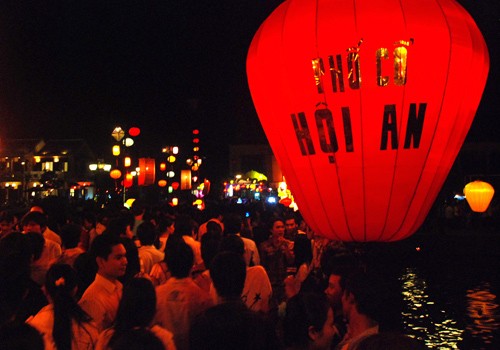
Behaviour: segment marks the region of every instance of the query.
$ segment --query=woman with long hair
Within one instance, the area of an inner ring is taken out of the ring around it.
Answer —
[[[155,336],[161,340],[166,350],[174,350],[176,349],[171,332],[157,325],[152,325],[156,311],[156,295],[155,290],[150,280],[146,278],[133,278],[124,289],[115,320],[114,326],[101,333],[97,343],[97,349],[113,349],[115,342],[125,334],[133,330],[142,329],[152,332]]]
[[[44,288],[49,304],[43,308],[33,317],[27,320],[27,323],[37,329],[44,336],[45,350],[51,349],[64,350],[70,349],[75,350],[83,350],[94,349],[98,336],[98,332],[89,315],[84,312],[77,303],[75,297],[77,290],[77,275],[71,266],[64,264],[55,264],[49,268],[46,277],[46,281]]]

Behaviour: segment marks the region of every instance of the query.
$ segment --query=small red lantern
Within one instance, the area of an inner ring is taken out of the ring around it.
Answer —
[[[282,199],[278,202],[281,204],[285,206],[285,207],[289,207],[291,205],[292,201],[289,197],[286,197]]]
[[[120,170],[118,169],[114,169],[110,171],[110,176],[111,178],[116,180],[120,178],[122,174]]]
[[[180,185],[179,182],[173,182],[172,185],[171,185],[174,190],[177,190],[178,189]]]
[[[139,135],[140,135],[140,129],[137,127],[131,127],[128,132],[130,136],[135,137]]]
[[[125,176],[123,183],[123,184],[125,188],[129,188],[132,187],[133,183],[133,178],[132,174],[128,173]]]
[[[489,58],[484,39],[470,15],[454,0],[334,0],[289,0],[282,3],[259,28],[249,49],[247,60],[248,81],[253,101],[270,145],[305,220],[315,232],[331,239],[349,241],[391,241],[403,239],[414,233],[422,224],[445,180],[472,122],[484,88],[489,67]]]
[[[160,163],[159,167],[160,169],[160,171],[165,171],[166,169],[166,163]]]
[[[487,209],[493,197],[494,193],[494,188],[489,183],[481,181],[474,181],[467,184],[463,190],[467,201],[473,212],[485,212]]]

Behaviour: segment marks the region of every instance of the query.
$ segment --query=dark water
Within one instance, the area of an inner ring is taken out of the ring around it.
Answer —
[[[396,328],[413,337],[420,339],[431,349],[500,349],[500,302],[499,298],[500,288],[500,231],[498,234],[476,235],[468,233],[463,235],[416,235],[406,241],[369,248],[371,252],[371,263],[377,263],[384,266],[387,274],[392,274],[396,281],[394,286],[400,294],[397,306],[398,318]],[[387,308],[389,314],[391,309],[389,304]]]

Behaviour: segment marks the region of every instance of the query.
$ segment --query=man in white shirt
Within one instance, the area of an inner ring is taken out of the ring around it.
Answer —
[[[149,222],[143,222],[137,229],[137,237],[140,242],[140,246],[138,250],[139,256],[143,264],[144,273],[149,274],[153,265],[160,262],[164,259],[164,253],[157,249],[154,245],[154,243],[158,235],[156,230],[153,224]]]
[[[115,319],[122,292],[122,285],[117,279],[124,275],[127,267],[126,249],[119,239],[112,235],[104,234],[96,237],[92,244],[90,253],[95,256],[98,269],[94,282],[87,288],[79,302],[81,308],[92,317],[96,324],[99,332],[112,326]]]

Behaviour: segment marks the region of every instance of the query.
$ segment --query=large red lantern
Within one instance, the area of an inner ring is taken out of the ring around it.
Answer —
[[[247,60],[248,81],[254,103],[269,142],[305,219],[314,231],[329,238],[350,241],[390,241],[402,239],[412,234],[420,227],[444,182],[471,124],[483,91],[489,66],[489,58],[484,39],[470,15],[455,0],[316,0],[289,0],[281,4],[262,25],[256,34],[250,47]]]
[[[485,212],[487,209],[493,197],[494,193],[494,188],[489,183],[481,181],[474,181],[467,184],[464,189],[464,193],[467,201],[473,212]]]
[[[138,177],[138,184],[139,186],[148,185],[153,185],[155,182],[155,159],[151,158],[140,158],[139,161],[139,167],[140,169]]]

